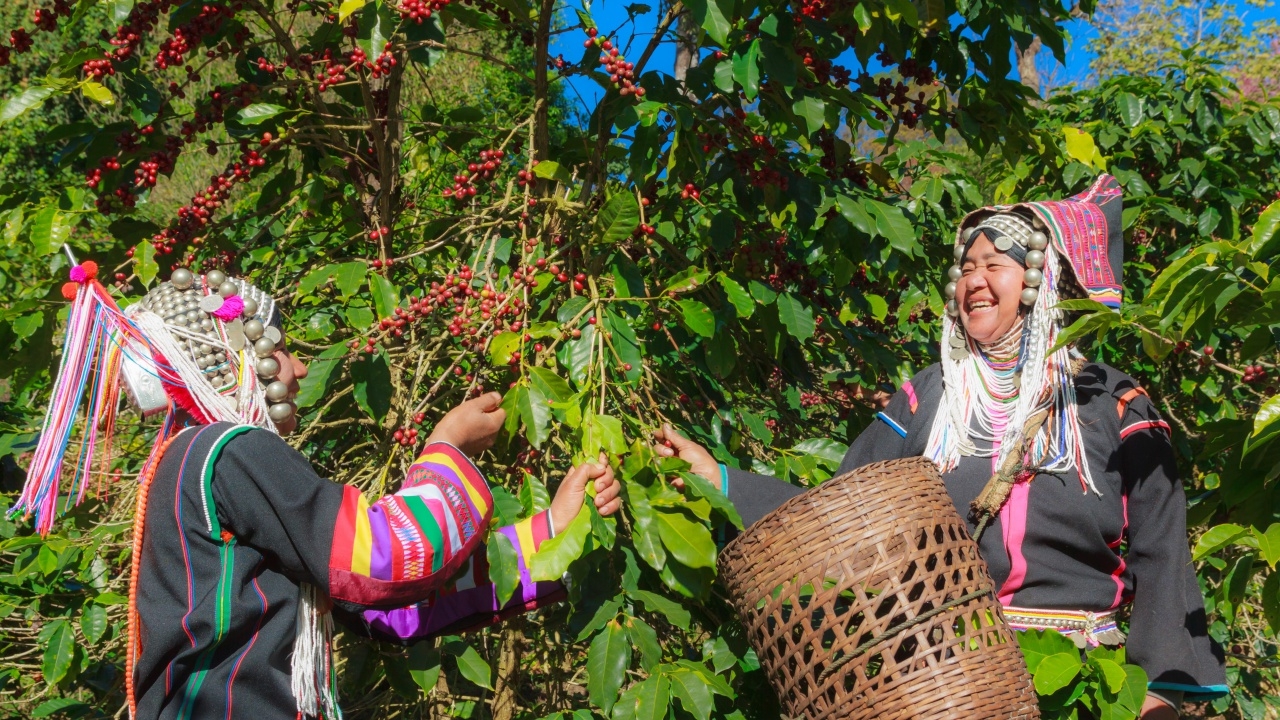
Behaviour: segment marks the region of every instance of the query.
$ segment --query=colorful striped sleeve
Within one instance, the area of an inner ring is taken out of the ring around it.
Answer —
[[[356,487],[346,486],[334,529],[329,566],[329,591],[333,601],[356,607],[394,607],[419,601],[438,590],[464,566],[484,541],[492,512],[492,497],[483,475],[461,451],[445,443],[431,443],[414,463],[400,491],[370,503]]]
[[[465,632],[489,626],[515,615],[533,610],[561,600],[565,595],[565,587],[558,581],[532,582],[528,569],[532,556],[551,533],[548,513],[544,511],[515,524],[498,529],[515,546],[521,581],[506,605],[499,605],[495,588],[488,576],[487,551],[482,547],[473,554],[463,573],[453,582],[422,602],[392,610],[372,609],[361,612],[364,629],[374,638],[400,643],[410,643],[435,636]]]

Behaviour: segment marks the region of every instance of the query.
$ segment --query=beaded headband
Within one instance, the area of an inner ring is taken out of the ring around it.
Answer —
[[[1020,299],[1023,305],[1033,308],[1039,295],[1039,288],[1044,279],[1043,270],[1048,239],[1044,233],[1033,226],[1033,222],[1012,213],[997,213],[985,217],[978,224],[963,231],[959,236],[963,241],[955,245],[954,254],[955,264],[948,269],[948,282],[943,290],[947,298],[946,309],[951,316],[958,316],[959,308],[955,296],[957,283],[963,275],[961,267],[965,256],[979,234],[985,235],[994,245],[997,250],[1006,254],[1025,267],[1023,281],[1025,286]]]
[[[296,412],[288,399],[288,386],[275,378],[281,367],[273,356],[282,339],[281,320],[274,299],[245,280],[230,278],[218,269],[201,276],[179,267],[170,278],[125,312],[137,320],[150,313],[161,319],[164,333],[152,333],[159,355],[172,366],[168,373],[159,358],[154,368],[127,369],[124,375],[131,400],[145,416],[167,408],[169,395],[200,422],[211,422],[220,414],[205,407],[211,402],[218,402],[210,392],[232,401],[241,416],[256,399],[253,387],[265,383],[263,394],[268,403],[267,416],[275,423],[284,423]],[[245,369],[250,365],[258,378],[256,383]]]

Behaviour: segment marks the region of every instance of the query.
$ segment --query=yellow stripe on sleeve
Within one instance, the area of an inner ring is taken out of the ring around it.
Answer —
[[[520,550],[522,557],[527,567],[530,562],[535,546],[534,539],[532,533],[532,519],[526,519],[516,523],[514,527],[520,544]]]
[[[372,537],[368,511],[369,505],[367,500],[361,493],[355,513],[355,537],[352,551],[351,566],[352,572],[366,577],[371,575],[371,555]]]
[[[467,475],[449,456],[442,453],[430,453],[419,458],[418,462],[427,462],[442,465],[452,470],[465,489],[471,501],[481,515],[485,515],[490,508],[478,491],[468,479]]]

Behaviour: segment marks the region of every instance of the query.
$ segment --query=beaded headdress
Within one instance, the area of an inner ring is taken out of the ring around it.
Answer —
[[[1086,461],[1081,436],[1073,372],[1079,354],[1072,345],[1053,350],[1063,326],[1063,311],[1057,306],[1061,298],[1083,295],[1116,309],[1122,297],[1119,281],[1122,259],[1121,192],[1116,180],[1103,174],[1085,192],[1066,200],[988,207],[968,214],[957,229],[953,266],[949,269],[941,349],[945,396],[933,423],[925,452],[944,472],[953,469],[962,455],[993,456],[998,467],[1016,447],[1029,418],[1039,410],[1048,409],[1048,417],[1030,444],[1028,467],[1047,472],[1077,471],[1083,489],[1098,493]],[[1000,377],[961,325],[955,291],[964,255],[978,235],[985,235],[997,248],[1024,266],[1020,350],[1016,363],[1005,376],[1012,384],[1012,396],[1000,407],[985,395]],[[989,447],[979,448],[973,441],[975,436],[988,442]]]

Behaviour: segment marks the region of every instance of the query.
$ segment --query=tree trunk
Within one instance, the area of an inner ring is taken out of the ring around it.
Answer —
[[[689,11],[684,11],[678,18],[676,28],[676,51],[673,75],[678,83],[683,83],[689,69],[696,67],[699,63],[698,50],[698,34],[699,28],[696,20]]]
[[[1016,44],[1017,66],[1021,83],[1034,91],[1039,96],[1041,92],[1041,82],[1036,64],[1036,59],[1043,42],[1038,36],[1033,38],[1030,44],[1024,48],[1021,44]]]
[[[522,623],[514,619],[508,622],[508,627],[503,628],[500,644],[497,676],[495,680],[491,717],[495,720],[511,720],[517,708],[516,697],[516,683],[518,679],[518,665]]]

